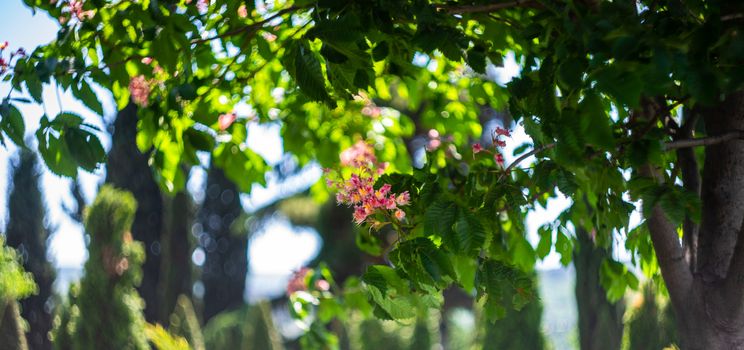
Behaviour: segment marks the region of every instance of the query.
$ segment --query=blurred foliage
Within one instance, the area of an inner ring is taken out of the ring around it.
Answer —
[[[147,324],[145,330],[147,338],[156,350],[190,350],[191,348],[186,340],[182,337],[170,333],[159,324],[154,325],[150,324]]]
[[[37,287],[33,280],[32,274],[24,270],[16,251],[9,247],[5,246],[5,237],[0,235],[0,300],[7,301],[13,301],[21,299],[37,292]]]
[[[278,350],[284,349],[281,338],[276,329],[272,320],[269,302],[262,302],[254,305],[246,305],[236,310],[222,312],[210,320],[204,327],[204,341],[207,349],[255,349]]]
[[[676,319],[668,297],[663,292],[659,292],[657,286],[650,282],[644,284],[640,292],[635,295],[631,307],[626,314],[626,331],[624,335],[624,342],[623,349],[629,350],[634,349],[665,349],[674,347],[680,342],[677,332]]]
[[[488,322],[485,314],[481,314],[481,318],[478,326],[481,333],[479,342],[483,350],[516,349],[531,350],[543,350],[549,348],[548,343],[542,330],[542,311],[543,307],[541,301],[537,300],[528,304],[520,310],[516,310],[508,308],[504,317],[494,323]]]
[[[177,300],[175,308],[169,319],[168,332],[173,335],[184,338],[193,350],[206,350],[204,340],[197,316],[190,298],[184,295],[180,295]]]

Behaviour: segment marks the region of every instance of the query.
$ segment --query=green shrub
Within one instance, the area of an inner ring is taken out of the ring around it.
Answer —
[[[79,296],[70,302],[68,319],[60,321],[61,330],[56,331],[58,338],[63,336],[64,328],[74,327],[71,331],[71,348],[78,350],[118,349],[123,350],[149,350],[145,330],[145,322],[142,312],[144,304],[134,288],[141,280],[141,265],[144,259],[144,251],[141,243],[133,241],[129,232],[136,208],[136,202],[130,193],[103,186],[89,211],[85,221],[85,226],[89,239],[88,249],[89,257],[84,268],[84,275],[80,283]]]

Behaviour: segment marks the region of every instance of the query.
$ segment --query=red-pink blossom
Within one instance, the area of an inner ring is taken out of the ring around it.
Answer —
[[[307,290],[307,286],[305,281],[308,273],[312,270],[306,267],[304,267],[294,272],[288,283],[287,282],[286,291],[287,295],[290,295],[298,291],[303,291]]]
[[[130,80],[129,89],[130,94],[132,99],[134,103],[142,107],[146,107],[148,105],[148,101],[150,92],[150,85],[146,78],[142,75],[134,77]]]
[[[497,153],[495,154],[494,155],[494,159],[498,165],[502,166],[504,165],[504,159],[502,154],[501,153]]]
[[[496,127],[494,131],[495,135],[498,136],[503,136],[510,137],[510,131],[504,128],[498,127]]]
[[[222,114],[218,117],[218,126],[221,131],[225,131],[237,118],[236,114],[233,112],[230,113]]]
[[[387,211],[400,211],[399,206],[408,205],[411,196],[406,192],[399,194],[392,192],[391,184],[383,184],[378,189],[374,189],[374,184],[383,171],[386,164],[378,162],[371,145],[363,141],[359,141],[351,147],[343,151],[340,156],[342,165],[351,168],[353,174],[347,179],[329,179],[328,184],[337,191],[336,199],[339,203],[348,205],[354,208],[353,217],[356,223],[361,224],[365,222],[373,223],[376,221],[370,217],[374,214]],[[401,214],[393,214],[399,216]]]
[[[477,154],[483,151],[483,148],[480,143],[474,143],[472,147],[472,152],[475,154]]]

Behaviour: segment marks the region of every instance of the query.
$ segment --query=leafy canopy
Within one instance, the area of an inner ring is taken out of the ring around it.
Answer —
[[[533,296],[526,274],[537,260],[555,249],[567,265],[573,248],[572,227],[580,226],[592,233],[598,245],[609,246],[617,234],[627,235],[627,249],[648,276],[659,274],[652,244],[643,226],[631,231],[628,220],[639,198],[648,210],[658,203],[674,223],[698,218],[699,198],[676,184],[680,176],[672,150],[683,146],[684,131],[698,129],[695,119],[681,111],[686,107],[715,104],[722,95],[740,89],[744,78],[744,38],[741,34],[741,4],[723,1],[612,1],[532,0],[514,2],[397,0],[347,1],[338,0],[257,2],[229,0],[58,1],[24,0],[28,5],[61,21],[57,40],[23,57],[16,55],[4,77],[15,89],[2,101],[0,128],[14,143],[22,143],[23,121],[15,105],[31,98],[40,104],[43,83],[69,89],[95,113],[102,110],[92,85],[111,91],[120,109],[132,101],[139,105],[138,147],[151,156],[154,171],[165,189],[175,191],[185,184],[184,164],[199,164],[198,152],[207,152],[245,192],[254,183],[262,183],[269,166],[245,144],[252,135],[246,125],[280,123],[285,148],[301,165],[315,160],[325,167],[337,167],[340,153],[362,139],[373,144],[378,157],[390,165],[374,189],[390,183],[394,193],[410,192],[412,202],[399,222],[382,215],[357,237],[362,248],[389,257],[391,266],[372,266],[364,276],[376,315],[387,318],[411,318],[416,302],[437,306],[439,292],[452,283],[477,292],[493,318],[503,313],[503,302],[521,306]],[[79,168],[91,170],[105,159],[94,131],[68,112],[44,118],[37,135],[39,149],[51,171],[73,177]],[[506,111],[525,129],[533,143],[517,149],[537,158],[533,166],[500,164],[498,147],[471,148],[493,111]],[[556,222],[540,228],[537,248],[526,241],[523,223],[527,210],[560,194],[573,198],[573,204]],[[637,279],[620,262],[608,261],[601,270],[610,297],[619,298],[627,286],[636,287]],[[494,81],[488,67],[501,64],[506,53],[513,52],[523,69],[505,88]],[[423,169],[411,168],[412,137],[430,131],[430,148]],[[639,176],[638,170],[647,165],[662,168],[663,183]],[[395,239],[387,239],[390,223],[396,232]],[[501,300],[503,295],[514,295],[512,301]]]

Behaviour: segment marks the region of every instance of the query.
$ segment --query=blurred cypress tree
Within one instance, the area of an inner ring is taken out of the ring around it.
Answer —
[[[273,323],[269,302],[262,302],[254,305],[247,305],[235,310],[221,313],[210,320],[204,329],[204,338],[207,349],[224,349],[247,350],[257,349],[266,350],[284,350],[281,338]]]
[[[578,312],[578,323],[580,350],[618,350],[621,346],[623,330],[622,318],[624,311],[624,304],[623,300],[613,303],[607,300],[607,294],[600,282],[600,270],[602,262],[610,256],[610,252],[604,248],[596,246],[584,229],[577,227],[576,233],[577,238],[573,256],[573,261],[576,272],[576,297]]]
[[[248,267],[247,254],[248,236],[242,229],[234,230],[233,224],[243,213],[237,186],[225,176],[222,170],[211,166],[208,172],[204,201],[198,215],[198,220],[203,231],[200,235],[199,242],[206,253],[206,259],[202,268],[201,279],[204,286],[203,306],[203,319],[205,323],[220,312],[238,308],[244,304],[244,293]]]
[[[38,159],[35,153],[27,149],[21,149],[18,153],[12,171],[12,186],[8,200],[8,222],[6,232],[8,246],[16,248],[21,257],[24,268],[33,274],[34,279],[38,286],[38,293],[20,301],[21,309],[21,315],[29,324],[27,336],[29,344],[33,350],[47,350],[52,348],[48,335],[52,325],[51,300],[55,275],[54,270],[47,258],[47,243],[50,233],[45,224],[46,211],[39,183],[41,172],[38,165]]]
[[[158,320],[159,310],[158,292],[161,267],[161,244],[160,240],[163,224],[163,202],[161,192],[148,163],[149,155],[141,153],[136,144],[137,125],[138,119],[136,106],[132,102],[126,107],[119,111],[113,125],[112,142],[106,166],[107,173],[106,182],[116,187],[131,192],[137,202],[137,209],[131,229],[134,239],[143,243],[146,251],[146,259],[142,267],[143,272],[142,282],[137,289],[145,302],[145,316],[148,321],[153,322],[166,320]]]
[[[166,324],[169,320],[169,316],[173,310],[180,307],[178,303],[183,297],[190,301],[192,286],[192,272],[191,253],[193,248],[191,231],[194,217],[194,207],[191,195],[184,190],[172,196],[164,198],[164,225],[161,237],[162,247],[162,254],[160,278],[158,292],[159,292],[158,303],[160,307],[160,314],[158,318]]]
[[[70,322],[74,323],[75,327],[72,334],[73,348],[77,350],[120,349],[125,350],[150,350],[145,334],[145,322],[142,312],[143,302],[134,288],[142,278],[141,266],[144,256],[142,244],[133,240],[129,231],[135,216],[136,202],[130,193],[103,186],[89,211],[85,221],[85,227],[89,237],[88,251],[89,257],[85,264],[83,277],[81,281],[77,307],[78,312],[72,313]]]

